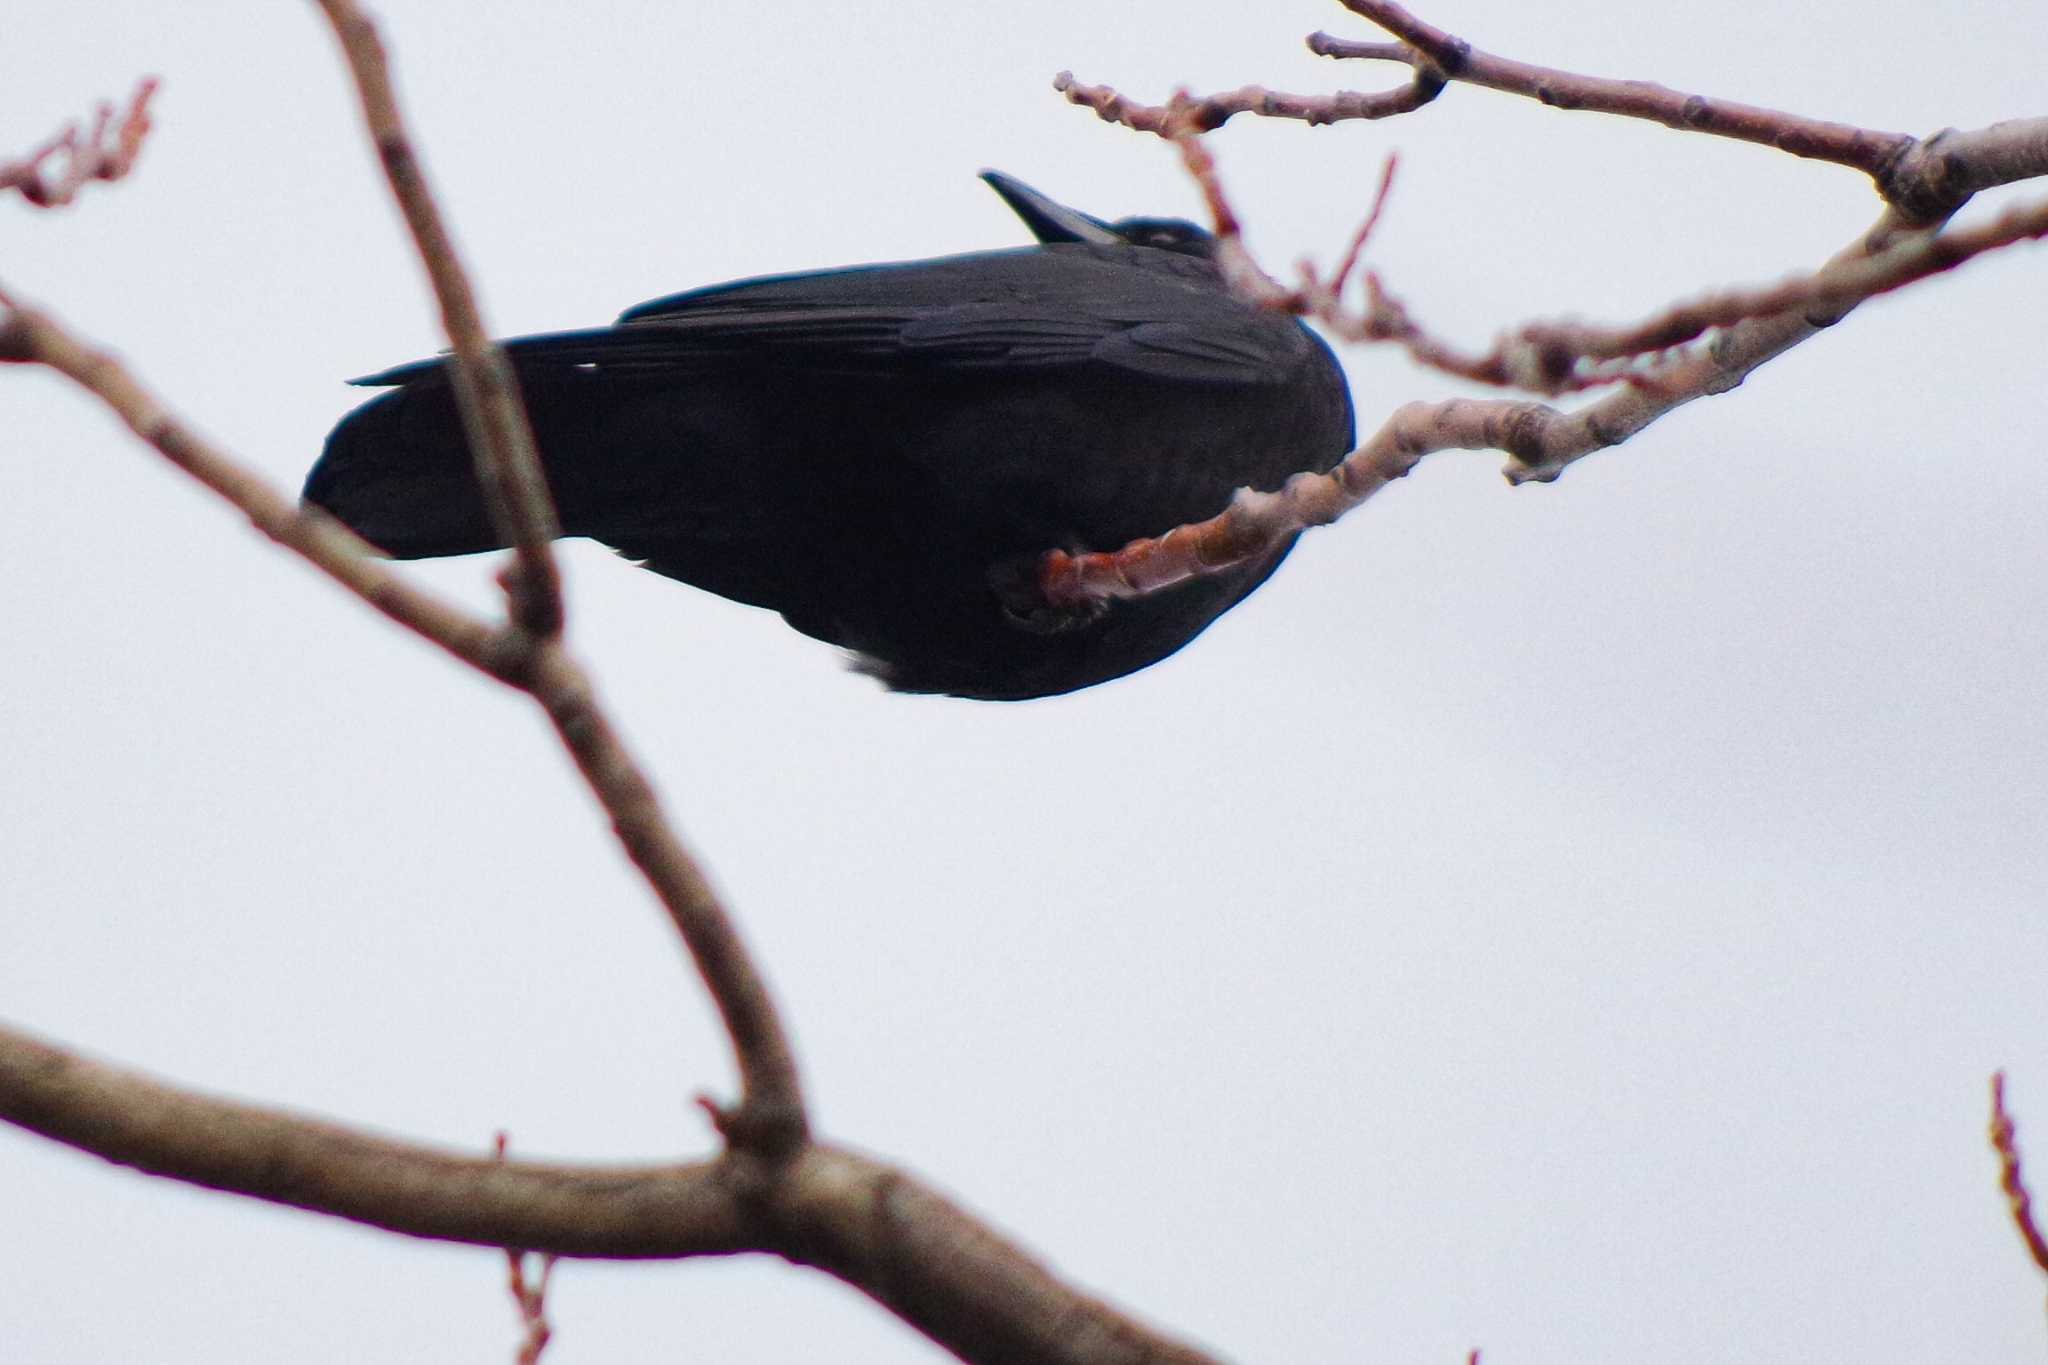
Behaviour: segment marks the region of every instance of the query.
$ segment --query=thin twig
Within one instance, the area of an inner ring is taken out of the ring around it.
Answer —
[[[537,1365],[552,1338],[553,1330],[547,1315],[546,1296],[558,1258],[550,1253],[537,1256],[538,1274],[530,1280],[526,1273],[526,1254],[508,1249],[508,1285],[524,1332],[516,1357],[517,1365]]]
[[[2000,1186],[2006,1197],[2011,1215],[2032,1260],[2044,1274],[2048,1274],[2048,1243],[2035,1219],[2016,1141],[2016,1126],[2005,1104],[2005,1075],[2000,1071],[1993,1074],[1991,1086],[1992,1109],[1990,1139],[2000,1162]]]
[[[515,551],[514,569],[504,578],[512,619],[530,634],[543,639],[559,635],[564,617],[559,575],[552,549],[559,527],[514,372],[485,329],[475,296],[400,114],[383,44],[374,24],[352,0],[317,0],[335,32],[355,81],[368,131],[425,267],[453,350],[450,378],[493,528]]]
[[[1582,367],[1585,361],[1631,359],[1693,341],[1711,329],[1786,311],[1839,315],[1860,302],[1943,273],[1988,252],[2048,236],[2048,200],[2012,207],[1993,220],[1936,234],[1904,235],[1878,253],[1835,263],[1771,286],[1721,291],[1681,303],[1637,324],[1610,328],[1570,322],[1532,323],[1516,330],[1496,351],[1527,344],[1554,358],[1548,368],[1564,368],[1566,379],[1556,391],[1611,381]]]
[[[1917,139],[1906,134],[1881,132],[1706,96],[1675,91],[1653,82],[1596,77],[1520,62],[1490,54],[1424,21],[1391,0],[1339,0],[1346,8],[1391,33],[1409,52],[1397,57],[1382,44],[1351,45],[1321,32],[1308,39],[1311,50],[1327,56],[1407,61],[1411,66],[1432,68],[1452,82],[1476,85],[1537,100],[1552,107],[1610,114],[1655,122],[1671,128],[1766,145],[1792,155],[1843,165],[1872,176],[1883,193],[1891,166]]]
[[[17,161],[0,162],[0,194],[13,189],[35,207],[50,208],[70,203],[86,183],[118,181],[131,172],[152,124],[147,106],[160,85],[155,77],[140,79],[126,107],[117,114],[114,104],[105,101],[97,105],[89,127],[73,123]]]
[[[1333,288],[1319,291],[1313,267],[1304,267],[1299,310],[1343,339],[1360,343],[1395,342],[1420,364],[1459,378],[1551,396],[1625,384],[1665,383],[1674,350],[1716,329],[1792,311],[1824,323],[1837,320],[1862,302],[1944,273],[1989,252],[2048,237],[2048,200],[2011,207],[1993,220],[1936,234],[1924,231],[1890,234],[1875,251],[1860,251],[1774,285],[1722,290],[1677,303],[1637,323],[1609,326],[1564,319],[1527,322],[1504,333],[1484,352],[1466,352],[1417,323],[1406,305],[1388,292],[1376,274],[1368,274],[1364,305],[1346,309]]]
[[[733,1143],[771,1155],[801,1141],[808,1128],[793,1054],[769,993],[707,877],[668,822],[647,779],[597,703],[590,680],[556,637],[539,637],[522,628],[500,629],[416,588],[374,557],[374,551],[328,515],[299,505],[180,422],[112,354],[88,346],[47,315],[0,294],[0,360],[41,363],[67,376],[103,402],[144,441],[242,510],[259,531],[303,557],[385,615],[446,649],[464,662],[531,695],[548,714],[635,864],[651,883],[697,965],[734,1046],[742,1084],[741,1098],[725,1130]]]
[[[1399,165],[1398,153],[1389,153],[1384,162],[1380,179],[1370,210],[1350,241],[1328,286],[1331,296],[1340,299],[1349,278],[1387,208]]]
[[[1213,154],[1190,120],[1176,116],[1189,107],[1178,93],[1168,107],[1172,117],[1161,134],[1175,145],[1182,157],[1184,167],[1201,192],[1211,219],[1215,241],[1210,254],[1226,286],[1240,297],[1258,306],[1281,311],[1301,312],[1306,305],[1303,295],[1287,287],[1262,268],[1243,243],[1241,225],[1218,174]]]
[[[1211,131],[1241,113],[1302,121],[1313,127],[1346,121],[1378,119],[1411,112],[1434,99],[1443,86],[1443,78],[1432,69],[1418,68],[1409,85],[1385,92],[1341,92],[1309,96],[1286,94],[1251,84],[1234,91],[1188,99],[1184,112],[1198,131]],[[1053,87],[1074,104],[1093,109],[1104,121],[1118,123],[1138,131],[1163,134],[1173,113],[1168,106],[1143,105],[1124,96],[1111,87],[1079,82],[1070,70],[1056,74]]]

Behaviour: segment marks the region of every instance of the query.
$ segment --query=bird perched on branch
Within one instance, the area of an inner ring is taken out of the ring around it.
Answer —
[[[631,308],[612,326],[507,341],[566,535],[592,537],[658,573],[782,614],[795,629],[855,652],[856,666],[900,690],[1009,701],[1064,693],[1131,673],[1175,652],[1261,583],[1291,548],[1291,539],[1266,555],[1142,598],[1079,609],[1052,608],[1033,595],[1033,570],[1046,550],[1105,550],[1219,513],[1239,486],[1273,489],[1297,471],[1326,471],[1352,447],[1354,421],[1346,382],[1327,346],[1292,317],[1246,305],[1224,289],[1204,230],[1178,219],[1096,220],[995,172],[982,175],[1039,239],[1035,247],[746,280],[674,295]],[[354,382],[392,390],[353,410],[333,430],[303,492],[386,553],[408,559],[496,549],[443,366],[439,359],[404,365]]]

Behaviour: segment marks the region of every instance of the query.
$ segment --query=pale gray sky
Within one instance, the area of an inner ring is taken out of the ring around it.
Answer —
[[[1440,456],[1343,525],[1312,536],[1260,594],[1164,666],[1079,696],[1016,707],[886,695],[773,618],[635,571],[586,545],[568,554],[575,641],[736,909],[787,1009],[826,1131],[918,1169],[1092,1288],[1237,1360],[1270,1362],[1622,1362],[2038,1360],[2043,1292],[2004,1218],[1982,1134],[1988,1073],[2009,1066],[2023,1134],[2048,1182],[2047,578],[2040,405],[2048,268],[2034,249],[1868,307],[1828,336],[1546,487],[1507,488],[1493,456]],[[0,615],[13,646],[0,706],[0,1016],[175,1081],[476,1150],[502,1127],[529,1156],[653,1159],[710,1147],[690,1094],[731,1085],[722,1043],[670,936],[530,707],[444,662],[269,547],[52,377],[0,374]],[[405,97],[498,331],[589,325],[642,298],[740,275],[1018,244],[1020,227],[972,174],[991,164],[1099,214],[1192,213],[1196,200],[1166,148],[1065,106],[1048,87],[1060,67],[1155,98],[1176,85],[1373,86],[1392,74],[1306,56],[1310,28],[1363,33],[1335,4],[492,5],[384,3]],[[430,307],[310,4],[13,3],[5,20],[0,146],[18,150],[146,71],[163,76],[158,129],[136,178],[53,216],[0,204],[0,280],[117,347],[198,425],[293,486],[354,394],[341,379],[438,349]],[[1748,148],[1457,89],[1413,119],[1329,129],[1235,123],[1213,143],[1269,260],[1335,250],[1395,147],[1405,170],[1375,261],[1421,314],[1468,342],[1532,314],[1631,317],[1710,284],[1770,280],[1830,253],[1876,215],[1858,176]],[[0,1356],[9,1362],[503,1360],[515,1335],[499,1260],[149,1180],[0,1129]],[[1835,0],[1741,6],[1446,0],[1423,13],[1493,51],[1915,132],[2040,113],[2048,7]],[[935,1350],[827,1278],[759,1261],[561,1270],[550,1361],[927,1361]],[[1453,387],[1376,351],[1347,355],[1362,422]],[[488,603],[488,560],[421,565],[423,580]]]

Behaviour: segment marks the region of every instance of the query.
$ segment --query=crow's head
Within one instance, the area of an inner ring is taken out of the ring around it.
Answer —
[[[1129,245],[1170,251],[1207,258],[1213,250],[1213,237],[1208,231],[1188,220],[1156,217],[1130,217],[1108,222],[1061,204],[1020,181],[994,170],[984,170],[979,177],[998,193],[1043,244],[1082,242],[1100,245]]]

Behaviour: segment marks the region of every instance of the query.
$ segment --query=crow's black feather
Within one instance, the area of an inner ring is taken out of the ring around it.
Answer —
[[[1342,373],[1324,344],[1292,318],[1251,308],[1223,289],[1200,229],[1160,219],[1100,223],[991,173],[988,178],[1043,240],[1031,248],[742,281],[665,297],[627,311],[614,326],[513,339],[504,344],[519,377],[566,534],[594,537],[658,572],[783,614],[797,629],[859,652],[862,666],[898,689],[1010,700],[1065,692],[1138,670],[1179,648],[1266,578],[1287,550],[1157,595],[1065,621],[1018,620],[994,587],[1046,549],[1106,549],[1220,512],[1237,486],[1274,487],[1299,470],[1327,470],[1352,444],[1352,410]],[[354,382],[392,389],[346,416],[331,435],[304,493],[392,555],[418,557],[494,549],[440,359],[406,364]]]

